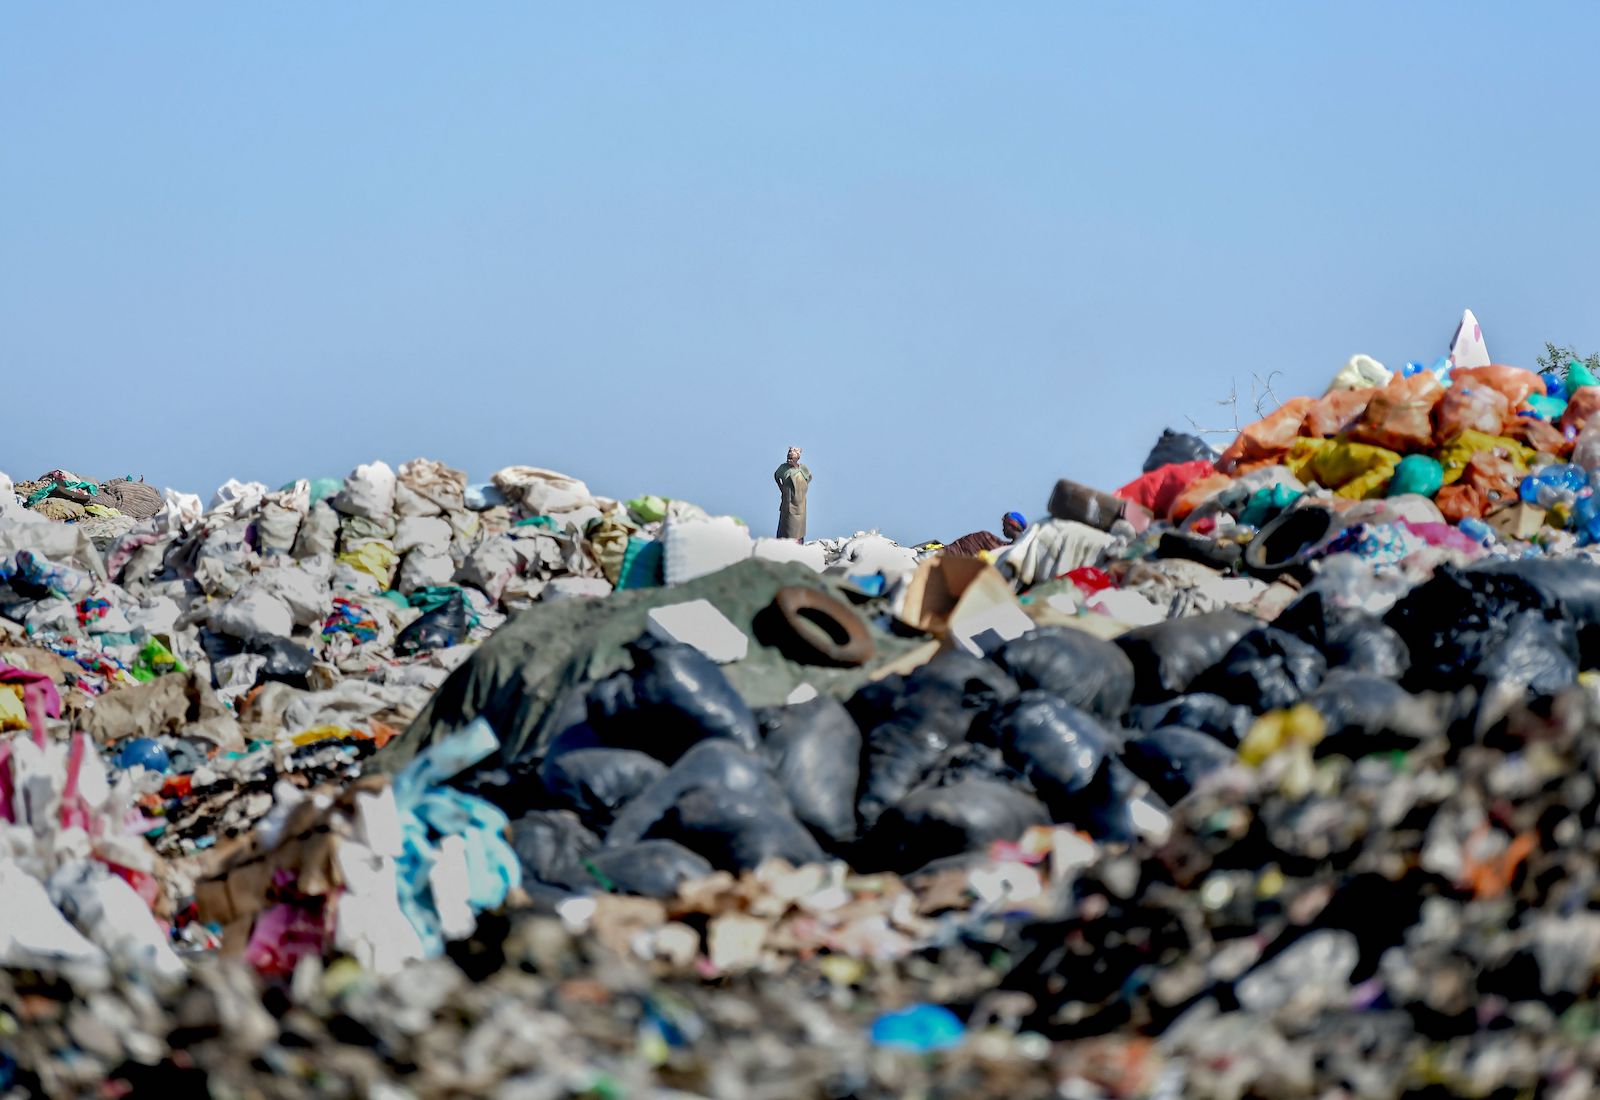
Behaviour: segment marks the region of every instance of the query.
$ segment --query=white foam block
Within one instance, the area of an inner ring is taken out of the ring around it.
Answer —
[[[722,664],[742,660],[748,655],[750,642],[748,636],[730,621],[707,600],[701,599],[654,609],[648,613],[648,627],[651,633],[665,641],[691,645],[712,660]]]

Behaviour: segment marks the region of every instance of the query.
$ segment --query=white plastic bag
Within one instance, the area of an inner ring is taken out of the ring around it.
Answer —
[[[418,548],[407,554],[399,569],[396,587],[402,594],[409,595],[421,588],[449,585],[457,567],[448,554],[437,554]]]
[[[594,499],[583,482],[558,472],[526,466],[511,466],[496,472],[491,480],[510,500],[520,503],[530,515],[544,515],[595,506]]]
[[[1326,391],[1355,390],[1386,386],[1392,378],[1392,373],[1384,365],[1367,355],[1357,353],[1335,374]]]
[[[287,602],[270,591],[262,583],[253,583],[243,588],[212,614],[210,620],[211,630],[247,641],[256,638],[287,637],[293,632],[294,617]]]
[[[347,515],[361,516],[377,520],[387,519],[393,515],[397,481],[394,471],[383,461],[359,465],[345,480],[343,489],[330,500],[334,509]]]
[[[435,555],[447,553],[452,539],[452,528],[448,521],[440,517],[402,516],[398,522],[394,536],[394,549],[402,555],[416,549],[421,549]]]

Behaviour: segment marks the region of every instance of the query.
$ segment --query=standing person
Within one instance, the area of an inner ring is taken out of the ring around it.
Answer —
[[[1015,543],[1027,527],[1026,518],[1019,512],[1014,511],[1006,513],[1002,521],[1002,534],[1007,543]]]
[[[806,529],[806,508],[807,490],[812,477],[810,470],[800,462],[801,448],[789,447],[786,462],[775,471],[774,477],[780,491],[780,510],[777,537],[804,541]]]

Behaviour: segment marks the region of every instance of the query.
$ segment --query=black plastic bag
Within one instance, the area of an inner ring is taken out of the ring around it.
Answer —
[[[1403,682],[1410,691],[1448,690],[1468,684],[1481,684],[1477,666],[1507,637],[1509,621],[1522,612],[1544,607],[1544,597],[1531,583],[1515,575],[1478,570],[1462,570],[1446,564],[1438,568],[1430,580],[1415,587],[1392,607],[1383,620],[1405,641],[1412,662]]]
[[[1075,824],[1099,840],[1130,841],[1137,835],[1130,809],[1145,785],[1120,762],[1121,734],[1092,715],[1044,692],[1025,691],[1015,703],[997,712],[973,731],[974,740],[999,746],[1007,763],[1021,773],[1046,807],[1053,821]]]
[[[983,849],[999,840],[1014,840],[1030,827],[1048,823],[1048,816],[1040,802],[1023,791],[993,781],[974,779],[947,786],[918,788],[885,812],[861,844],[857,861],[866,869],[909,873],[935,860]]]
[[[1170,726],[1175,726],[1203,732],[1231,748],[1236,747],[1248,731],[1255,718],[1248,706],[1232,703],[1214,694],[1194,693],[1180,696],[1167,702],[1134,708],[1131,714],[1131,724],[1138,729],[1150,731]]]
[[[1021,689],[1039,689],[1055,694],[1067,702],[1113,721],[1120,721],[1127,712],[1134,688],[1134,668],[1125,652],[1112,643],[1071,627],[1041,627],[1003,645],[994,656],[994,661],[1007,671]]]
[[[315,657],[309,649],[283,637],[253,638],[246,646],[246,652],[267,656],[267,662],[258,675],[258,681],[277,681],[302,689],[308,689],[308,675],[315,662]]]
[[[1123,751],[1122,760],[1133,774],[1147,782],[1155,793],[1170,804],[1182,799],[1201,777],[1236,762],[1236,754],[1207,733],[1169,726],[1145,734],[1128,742]]]
[[[831,697],[822,696],[804,703],[758,711],[764,751],[798,819],[821,838],[840,844],[855,836],[858,829],[855,806],[859,787],[862,750],[862,735],[845,706]]]
[[[1575,683],[1579,669],[1579,649],[1576,629],[1572,622],[1551,611],[1525,611],[1507,620],[1504,637],[1478,664],[1478,674],[1486,684],[1518,688],[1535,695],[1550,695]]]
[[[1135,673],[1134,701],[1142,703],[1161,702],[1188,691],[1193,680],[1220,660],[1239,639],[1259,625],[1254,618],[1234,611],[1219,611],[1164,622],[1126,632],[1114,641],[1132,660]]]
[[[1104,762],[1120,749],[1120,737],[1089,713],[1046,691],[1028,690],[975,731],[973,739],[999,747],[1007,762],[1025,777],[1053,812],[1067,799],[1088,787]]]
[[[553,805],[574,811],[588,827],[603,832],[620,808],[663,776],[668,769],[660,761],[644,753],[625,749],[593,748],[573,751],[547,758],[540,769],[540,780]]]
[[[1546,607],[1560,612],[1578,627],[1578,640],[1583,668],[1600,667],[1600,565],[1588,560],[1573,558],[1531,558],[1508,562],[1499,562],[1479,568],[1481,572],[1517,577],[1530,583],[1543,598]]]
[[[1218,456],[1212,448],[1197,436],[1165,429],[1149,453],[1143,466],[1143,473],[1149,473],[1164,466],[1204,460],[1214,462]]]
[[[1434,694],[1413,694],[1389,679],[1348,669],[1334,669],[1305,701],[1324,717],[1326,732],[1315,748],[1318,756],[1340,755],[1355,759],[1372,753],[1409,750],[1426,739],[1446,734],[1450,717],[1445,697]]]
[[[858,813],[863,826],[870,826],[881,813],[927,779],[929,772],[950,748],[965,740],[975,719],[989,709],[1016,697],[1016,684],[995,664],[964,653],[947,651],[903,679],[892,678],[864,687],[847,705],[863,734],[863,771]]]
[[[636,667],[630,672],[619,673],[595,685],[589,695],[588,720],[604,745],[641,750],[670,764],[699,742],[709,738],[726,738],[752,750],[757,747],[757,728],[753,713],[716,664],[692,646],[643,640],[631,648]]]
[[[471,624],[469,610],[462,593],[458,588],[443,604],[425,613],[405,627],[397,637],[395,645],[396,652],[405,654],[446,649],[461,643],[469,636]]]
[[[1312,593],[1299,599],[1274,620],[1273,627],[1295,635],[1321,651],[1330,669],[1339,668],[1381,676],[1397,680],[1404,676],[1410,665],[1410,654],[1405,642],[1395,631],[1376,617],[1360,611],[1328,609],[1320,593]]]
[[[1281,630],[1268,627],[1253,631],[1239,640],[1216,665],[1196,679],[1192,685],[1195,690],[1217,695],[1231,702],[1249,706],[1258,713],[1292,706],[1316,688],[1326,673],[1326,662],[1321,653],[1311,644]]]
[[[583,863],[599,849],[599,840],[583,826],[575,815],[567,811],[533,811],[511,822],[511,846],[517,855],[526,878],[550,885],[574,890],[591,888],[594,884],[593,877]]]
[[[813,835],[794,817],[785,799],[761,798],[758,792],[729,790],[725,788],[697,787],[682,795],[648,831],[645,838],[668,838],[703,856],[717,869],[735,872],[752,869],[769,859],[782,859],[796,866],[824,859],[823,852]]]
[[[588,858],[586,867],[598,888],[612,892],[660,898],[673,897],[682,883],[708,876],[715,869],[705,858],[670,840],[653,839],[620,848],[602,848]]]
[[[728,739],[720,738],[705,741],[686,752],[664,775],[624,805],[616,815],[605,837],[608,848],[636,843],[688,791],[705,788],[728,793],[730,797],[749,795],[757,800],[780,806],[787,806],[786,798],[764,759]]]

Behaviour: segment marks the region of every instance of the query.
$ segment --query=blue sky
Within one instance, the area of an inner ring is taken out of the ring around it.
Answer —
[[[1060,475],[1113,488],[1133,475],[1162,426],[1230,421],[1216,401],[1275,370],[1278,396],[1316,390],[1355,351],[1392,363],[1442,354],[1463,307],[1475,309],[1494,359],[1529,365],[1546,337],[1600,350],[1594,8],[1580,4],[697,4],[359,3],[267,5],[7,3],[0,11],[0,376],[7,382],[0,468],[21,479],[60,465],[99,478],[131,474],[205,493],[229,475],[277,482],[426,454],[484,476],[510,462],[557,467],[611,496],[656,491],[769,526],[777,508],[770,473],[796,441],[813,469],[812,535],[876,527],[905,540],[958,536],[1016,508],[1036,514]]]

